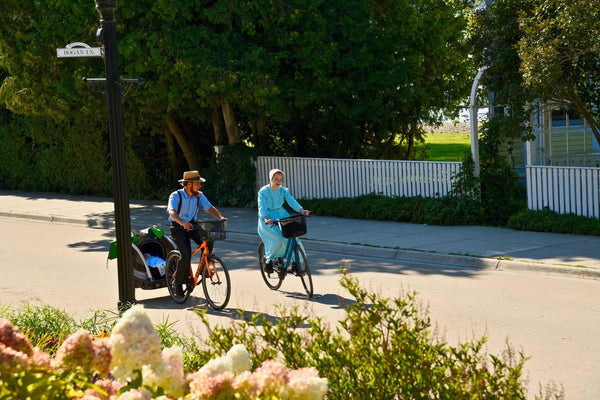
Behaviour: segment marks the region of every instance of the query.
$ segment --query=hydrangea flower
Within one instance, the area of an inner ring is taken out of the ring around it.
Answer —
[[[152,400],[152,394],[150,391],[142,389],[133,389],[121,394],[118,398],[117,396],[117,400]]]
[[[48,370],[52,370],[52,359],[49,354],[43,351],[36,347],[30,359],[33,364],[42,369]]]
[[[256,375],[249,371],[245,371],[235,377],[232,383],[232,386],[236,392],[236,399],[243,400],[253,400],[257,398],[260,392],[260,386],[256,378]]]
[[[94,356],[93,361],[93,370],[102,376],[106,376],[110,372],[110,368],[112,359],[108,338],[103,338],[101,339],[95,339],[93,342],[93,352]]]
[[[80,400],[108,400],[115,399],[117,393],[124,385],[124,384],[112,379],[105,378],[103,379],[99,379],[94,383],[107,393],[106,395],[99,393],[91,388],[86,389],[84,395]]]
[[[288,396],[290,400],[319,400],[323,398],[328,389],[327,379],[319,377],[318,372],[313,366],[309,368],[304,368],[289,371],[288,376],[288,382],[286,390]]]
[[[250,370],[251,366],[250,356],[246,349],[243,345],[239,344],[234,346],[223,356],[212,359],[199,370],[195,374],[209,377],[228,372],[235,374]]]
[[[179,397],[183,395],[185,385],[185,381],[183,363],[183,355],[181,349],[177,348],[165,348],[162,353],[163,363],[153,366],[145,365],[142,369],[142,376],[144,384],[157,388],[162,388],[168,394],[174,397]]]
[[[190,392],[194,400],[223,400],[235,398],[233,387],[234,376],[232,372],[228,371],[207,377],[206,376],[198,375],[190,384]]]
[[[252,365],[251,363],[250,356],[245,346],[241,344],[236,344],[227,352],[226,356],[231,360],[232,368],[232,372],[237,375],[245,371],[249,371]]]
[[[8,320],[0,318],[0,343],[6,346],[15,350],[15,351],[23,353],[27,356],[31,356],[33,352],[33,348],[30,343],[27,337],[16,327]]]
[[[162,363],[161,350],[161,341],[154,328],[142,305],[135,305],[124,313],[122,317],[114,327],[109,340],[112,356],[112,372],[117,379],[130,379],[134,377],[136,369],[141,371],[143,365],[157,366]]]
[[[289,368],[278,362],[270,360],[265,360],[261,366],[254,371],[260,392],[264,394],[268,394],[278,396],[280,396],[288,382],[288,376]]]
[[[69,370],[80,369],[87,372],[91,371],[94,358],[94,349],[92,339],[87,330],[80,329],[64,341],[57,351],[53,364],[57,368],[61,368]]]
[[[191,375],[196,375],[204,377],[209,377],[213,376],[227,372],[232,372],[233,366],[231,361],[228,357],[224,356],[209,360],[204,366],[200,368],[197,372]]]
[[[24,353],[13,348],[0,343],[0,377],[5,373],[14,371],[19,370],[25,369],[29,366],[30,362],[28,356]]]

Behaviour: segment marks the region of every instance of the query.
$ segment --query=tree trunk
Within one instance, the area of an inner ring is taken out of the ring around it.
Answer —
[[[191,170],[200,170],[200,157],[193,143],[185,134],[181,128],[177,120],[171,115],[167,114],[164,119],[168,126],[171,133],[175,138],[178,144],[182,150],[186,159],[188,166]]]
[[[261,146],[263,136],[266,129],[266,116],[262,115],[256,118],[255,120],[251,121],[251,128],[254,142],[256,146]]]
[[[411,125],[408,132],[407,143],[406,161],[407,160],[411,160],[413,155],[415,136],[415,129],[416,129],[414,125]]]
[[[234,110],[232,105],[228,102],[222,102],[222,109],[225,126],[228,138],[228,144],[232,145],[240,142],[240,137]]]
[[[170,131],[164,131],[165,137],[167,156],[171,167],[171,171],[172,177],[176,180],[178,177],[178,170],[177,159],[175,149],[175,144],[173,138],[173,136]]]
[[[215,142],[215,145],[221,145],[225,144],[223,134],[223,119],[219,111],[220,106],[218,104],[214,104],[212,108],[212,119]]]

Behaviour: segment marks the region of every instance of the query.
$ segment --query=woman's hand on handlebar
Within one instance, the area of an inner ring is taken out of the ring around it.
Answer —
[[[274,225],[275,223],[275,221],[266,217],[265,219],[265,223],[268,225]]]
[[[301,212],[303,215],[308,216],[310,213],[310,211],[305,209],[302,209]]]

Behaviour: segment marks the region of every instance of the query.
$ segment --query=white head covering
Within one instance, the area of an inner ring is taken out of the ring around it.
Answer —
[[[284,173],[282,170],[278,169],[273,169],[269,171],[269,181],[271,181],[273,177],[276,173],[281,173],[283,177]]]

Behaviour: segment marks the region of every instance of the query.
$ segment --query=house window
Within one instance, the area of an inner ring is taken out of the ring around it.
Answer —
[[[580,126],[584,125],[584,121],[582,117],[575,111],[569,110],[564,107],[552,110],[551,117],[552,128],[565,127],[567,126],[567,120],[570,127],[576,126]]]

